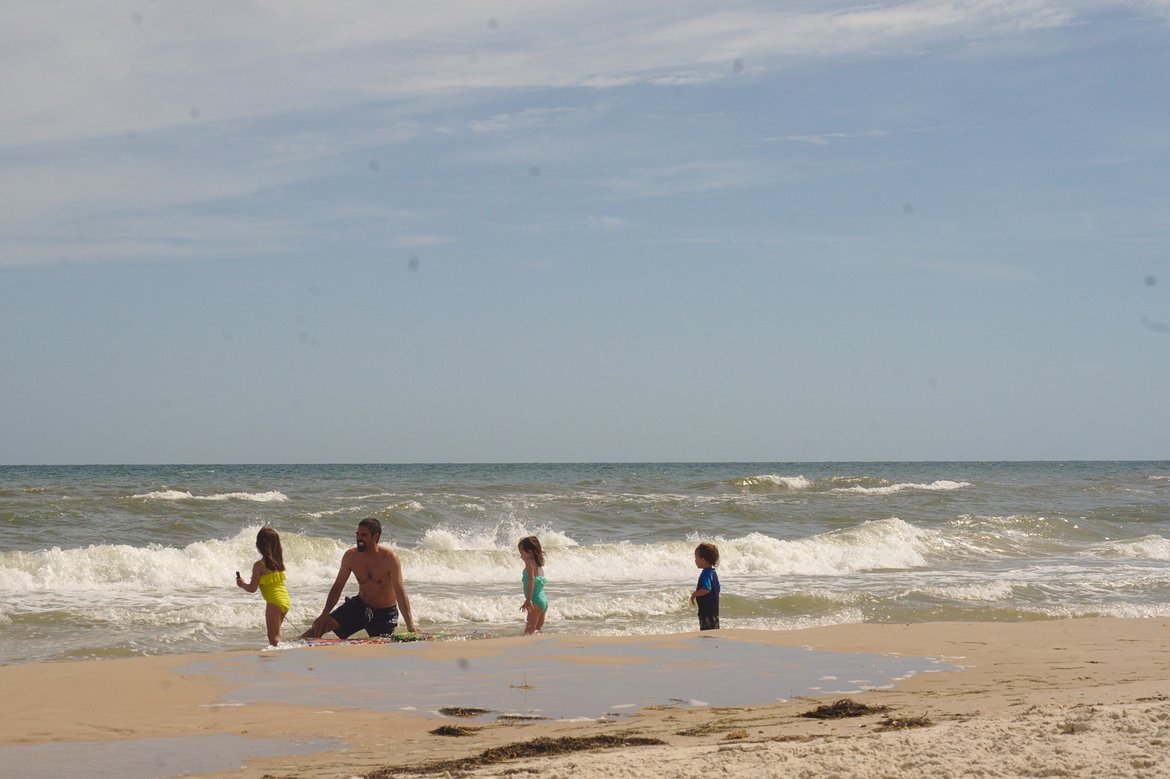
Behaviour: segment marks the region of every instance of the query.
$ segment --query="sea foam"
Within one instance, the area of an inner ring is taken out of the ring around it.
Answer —
[[[764,487],[769,488],[778,488],[795,491],[808,489],[812,486],[812,482],[802,475],[794,476],[786,476],[771,474],[761,474],[732,480],[731,484],[748,489]]]
[[[1121,541],[1109,543],[1105,547],[1105,551],[1119,556],[1140,559],[1162,561],[1170,561],[1170,540],[1158,535],[1148,535],[1131,541]]]
[[[869,495],[887,495],[907,491],[951,491],[971,487],[972,483],[947,480],[937,480],[929,483],[899,483],[874,487],[856,486],[835,488],[833,492],[862,494]]]
[[[255,493],[241,492],[234,492],[209,495],[196,495],[188,491],[165,489],[142,494],[129,496],[134,499],[151,500],[178,501],[182,500],[219,501],[237,500],[263,503],[276,502],[287,502],[290,498],[278,491],[268,491]]]

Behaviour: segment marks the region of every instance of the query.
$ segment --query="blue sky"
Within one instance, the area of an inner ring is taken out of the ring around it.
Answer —
[[[0,463],[1162,459],[1170,456],[1170,6],[1168,1],[836,2],[344,2],[45,2],[0,4]]]

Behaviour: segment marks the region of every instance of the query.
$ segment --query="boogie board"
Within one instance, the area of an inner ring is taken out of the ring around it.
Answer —
[[[408,642],[437,639],[438,635],[428,632],[402,632],[387,636],[350,638],[345,639],[330,637],[313,638],[303,639],[304,642],[311,646],[382,644],[400,642]]]
[[[344,639],[329,637],[302,639],[303,643],[310,646],[365,645],[437,640],[467,640],[493,637],[492,634],[476,630],[468,633],[437,633],[424,631],[412,632],[399,632],[390,636],[364,637]]]

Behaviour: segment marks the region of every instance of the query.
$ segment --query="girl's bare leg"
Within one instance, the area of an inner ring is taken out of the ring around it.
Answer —
[[[280,629],[285,617],[279,606],[272,604],[266,604],[266,610],[265,615],[268,641],[270,645],[275,646],[279,643],[280,637]]]
[[[543,618],[543,613],[537,606],[533,605],[527,609],[526,620],[525,635],[531,635],[539,631],[539,625]]]
[[[534,604],[528,612],[525,634],[530,635],[541,632],[543,627],[546,612]]]

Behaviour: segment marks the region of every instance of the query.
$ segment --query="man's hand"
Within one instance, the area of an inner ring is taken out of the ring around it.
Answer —
[[[309,629],[302,634],[302,638],[319,638],[332,628],[330,615],[326,613],[316,618]]]

